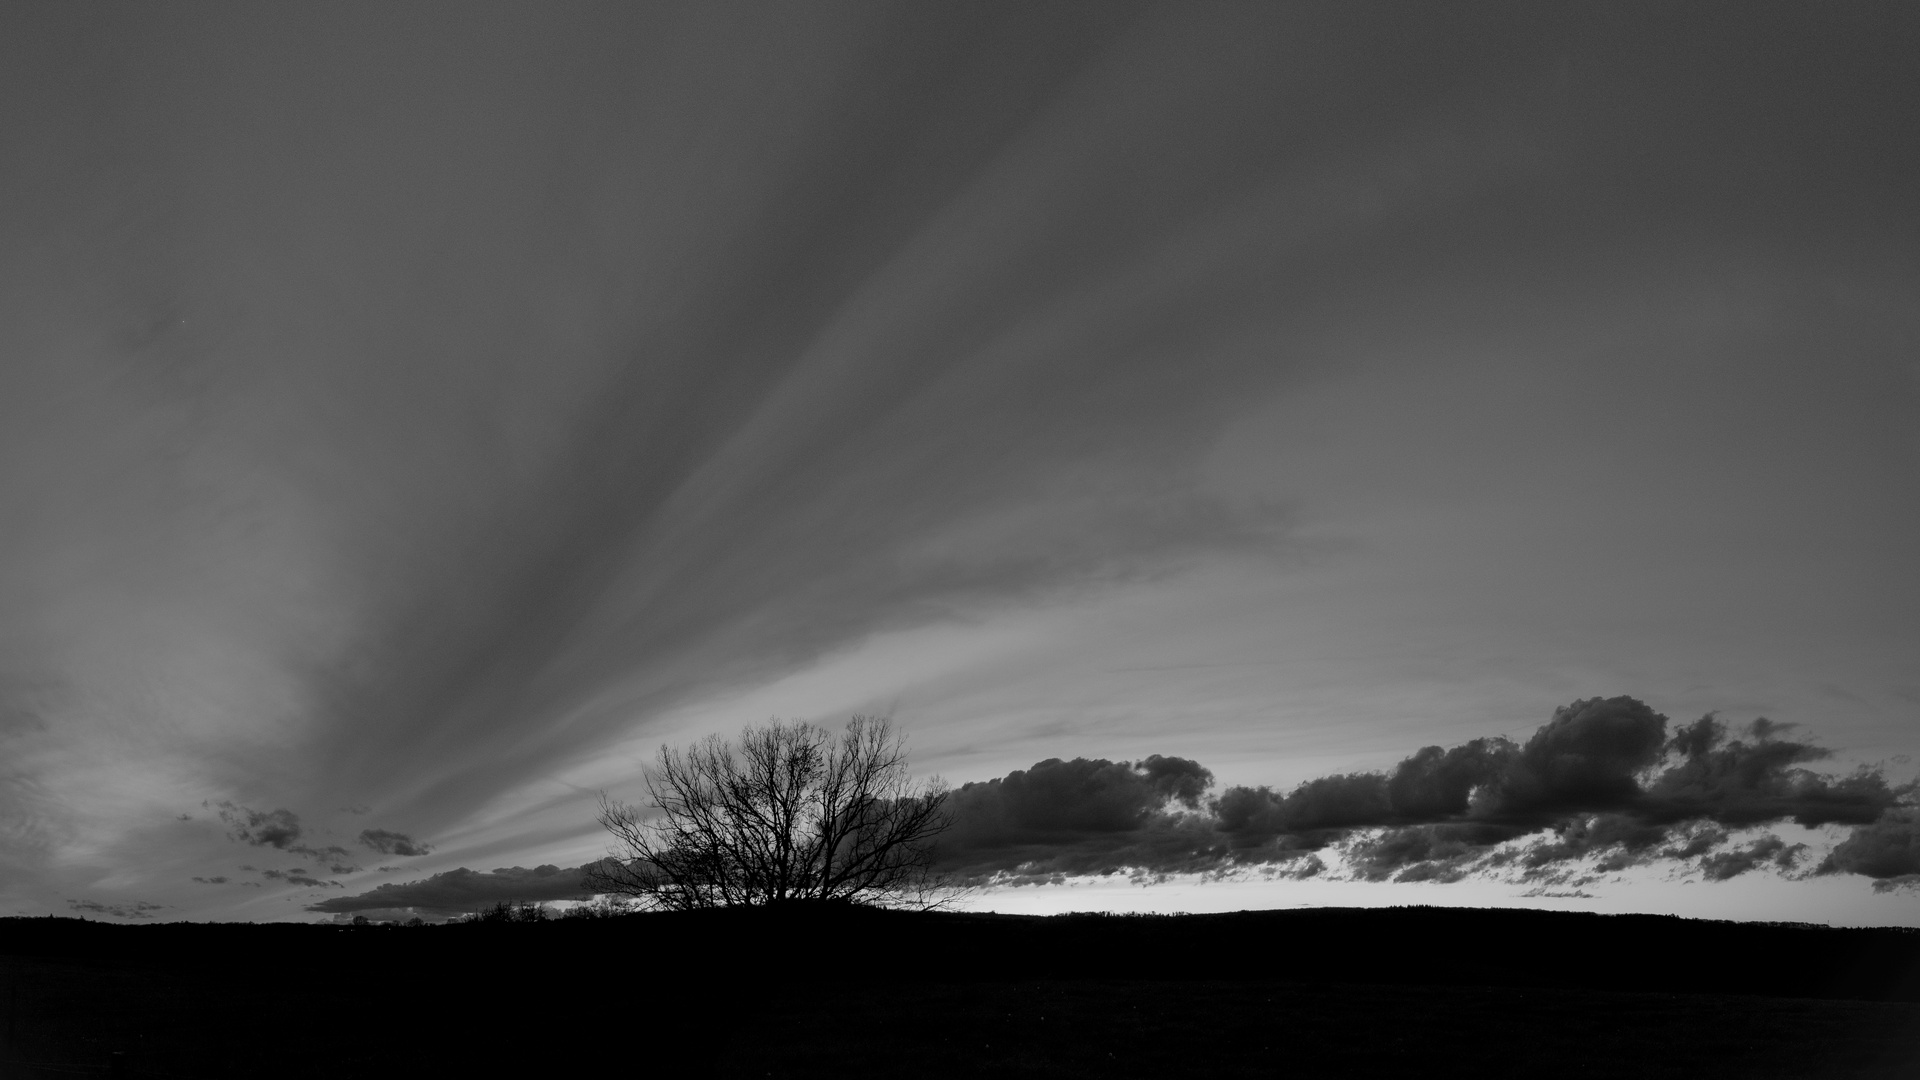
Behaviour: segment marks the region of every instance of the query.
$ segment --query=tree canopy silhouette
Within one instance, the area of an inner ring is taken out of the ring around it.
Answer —
[[[618,841],[612,856],[588,868],[587,883],[595,891],[632,897],[652,906],[673,909],[763,905],[793,901],[843,901],[890,906],[927,906],[938,894],[929,842],[947,827],[947,785],[937,778],[916,783],[909,773],[904,741],[887,719],[854,716],[840,735],[810,723],[777,721],[744,730],[737,743],[714,735],[682,752],[662,746],[656,766],[645,774],[651,804],[643,808],[603,798],[599,821]]]

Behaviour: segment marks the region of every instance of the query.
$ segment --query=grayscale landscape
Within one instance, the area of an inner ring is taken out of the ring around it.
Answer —
[[[0,1074],[188,1077],[666,1070],[692,1075],[1905,1076],[1920,1062],[1920,571],[1920,5],[1888,1],[751,0],[20,3],[0,5]]]

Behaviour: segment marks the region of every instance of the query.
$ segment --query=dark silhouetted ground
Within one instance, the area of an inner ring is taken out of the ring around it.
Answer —
[[[65,919],[0,920],[0,1076],[110,1075],[169,1077],[366,1077],[515,1071],[748,1076],[1035,1076],[1920,1077],[1920,933],[1516,911],[1429,909],[1275,911],[1214,916],[1046,918],[811,909],[647,915],[595,921],[404,928],[220,924],[119,926]]]

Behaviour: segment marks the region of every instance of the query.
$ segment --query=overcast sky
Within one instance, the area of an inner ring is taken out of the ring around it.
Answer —
[[[701,4],[7,5],[0,38],[0,913],[88,911],[196,918],[312,918],[307,905],[461,869],[573,867],[604,852],[594,793],[640,798],[639,768],[659,746],[780,716],[837,724],[854,711],[892,714],[924,769],[960,785],[1059,759],[1191,758],[1224,790],[1392,767],[1422,746],[1531,735],[1567,704],[1627,694],[1681,726],[1712,710],[1735,731],[1764,715],[1832,753],[1812,767],[1912,780],[1920,722],[1920,156],[1915,7],[1904,4]],[[1615,877],[1581,886],[1598,906],[1860,922],[1920,922],[1920,894],[1813,864],[1697,884]],[[1545,902],[1479,877],[1456,883],[1108,889],[1099,903],[1409,902]],[[1876,835],[1920,860],[1913,812],[1894,808]],[[1043,906],[1072,890],[1032,886],[1007,902]],[[1832,823],[1807,832],[1814,850],[1849,835]]]

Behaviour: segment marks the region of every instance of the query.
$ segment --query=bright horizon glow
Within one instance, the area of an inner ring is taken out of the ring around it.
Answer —
[[[1166,914],[1323,907],[1375,908],[1413,906],[1502,908],[1516,907],[1609,914],[1652,914],[1704,920],[1794,922],[1839,926],[1920,926],[1920,914],[1911,903],[1898,903],[1833,878],[1801,883],[1772,879],[1760,883],[1675,881],[1654,877],[1615,887],[1587,886],[1601,891],[1590,898],[1531,894],[1532,890],[1495,882],[1413,883],[1389,886],[1343,881],[1171,882],[1141,886],[1096,879],[1063,886],[1035,886],[995,890],[955,905],[955,909],[1045,916],[1086,911]]]

